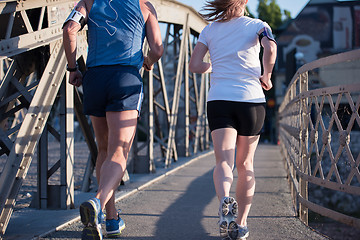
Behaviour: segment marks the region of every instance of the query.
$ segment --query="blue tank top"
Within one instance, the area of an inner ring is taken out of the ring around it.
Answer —
[[[114,65],[118,64],[128,66],[133,66],[139,69],[142,67],[143,59],[142,47],[145,36],[145,22],[140,7],[139,0],[94,0],[89,16],[88,23],[88,42],[89,44],[87,62],[87,66],[90,67],[105,65]]]

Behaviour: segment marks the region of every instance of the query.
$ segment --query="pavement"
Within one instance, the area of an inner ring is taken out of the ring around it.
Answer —
[[[130,182],[120,187],[121,191],[116,194],[118,208],[122,209],[121,217],[125,220],[126,226],[120,239],[145,240],[204,240],[219,239],[218,220],[218,201],[216,197],[212,179],[212,172],[215,161],[214,155],[211,150],[189,158],[181,158],[168,169],[159,169],[156,174],[130,175]],[[283,162],[277,145],[259,145],[255,155],[256,190],[248,220],[250,235],[247,239],[274,239],[319,240],[328,238],[304,225],[295,215]],[[74,196],[76,209],[68,210],[42,210],[27,208],[14,212],[4,237],[4,239],[81,239],[82,224],[79,220],[78,207],[83,201],[94,196],[94,193],[78,193]],[[231,195],[235,197],[235,184],[232,185]],[[236,171],[234,172],[234,184],[237,179]]]

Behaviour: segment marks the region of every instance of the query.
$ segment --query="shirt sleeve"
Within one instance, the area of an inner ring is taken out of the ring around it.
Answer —
[[[198,41],[199,42],[200,42],[207,46],[208,47],[207,37],[208,29],[209,25],[205,27],[200,34]]]
[[[268,23],[261,21],[258,26],[258,30],[257,33],[258,35],[262,33],[264,28],[267,28],[271,33],[272,31],[272,30],[270,26],[269,27]]]

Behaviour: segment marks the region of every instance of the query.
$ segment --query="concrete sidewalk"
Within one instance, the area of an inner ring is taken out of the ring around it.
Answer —
[[[142,181],[138,175],[136,182],[132,177],[133,182],[125,186],[119,197],[118,207],[122,209],[122,216],[127,226],[123,232],[122,239],[185,240],[220,239],[218,231],[218,203],[212,181],[212,170],[215,162],[214,155],[210,152],[201,157],[177,163],[170,172],[166,170],[156,175],[144,175]],[[260,145],[255,156],[256,191],[248,222],[250,231],[249,239],[328,239],[313,231],[300,222],[294,215],[291,199],[285,172],[278,147],[271,145]],[[41,236],[40,239],[80,239],[81,235],[82,225],[78,220],[78,209],[65,211],[49,211],[31,210],[31,216],[27,213],[21,216],[21,213],[14,215],[4,239],[30,239],[36,236]],[[78,198],[78,203],[95,194],[82,194]],[[235,183],[231,193],[234,197]],[[33,229],[33,233],[26,232],[30,230]],[[57,232],[53,231],[57,226]]]

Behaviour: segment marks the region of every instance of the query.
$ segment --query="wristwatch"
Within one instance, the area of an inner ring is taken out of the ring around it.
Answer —
[[[74,72],[78,70],[78,66],[76,63],[76,67],[72,68],[68,68],[70,67],[67,65],[66,70],[70,72]]]

